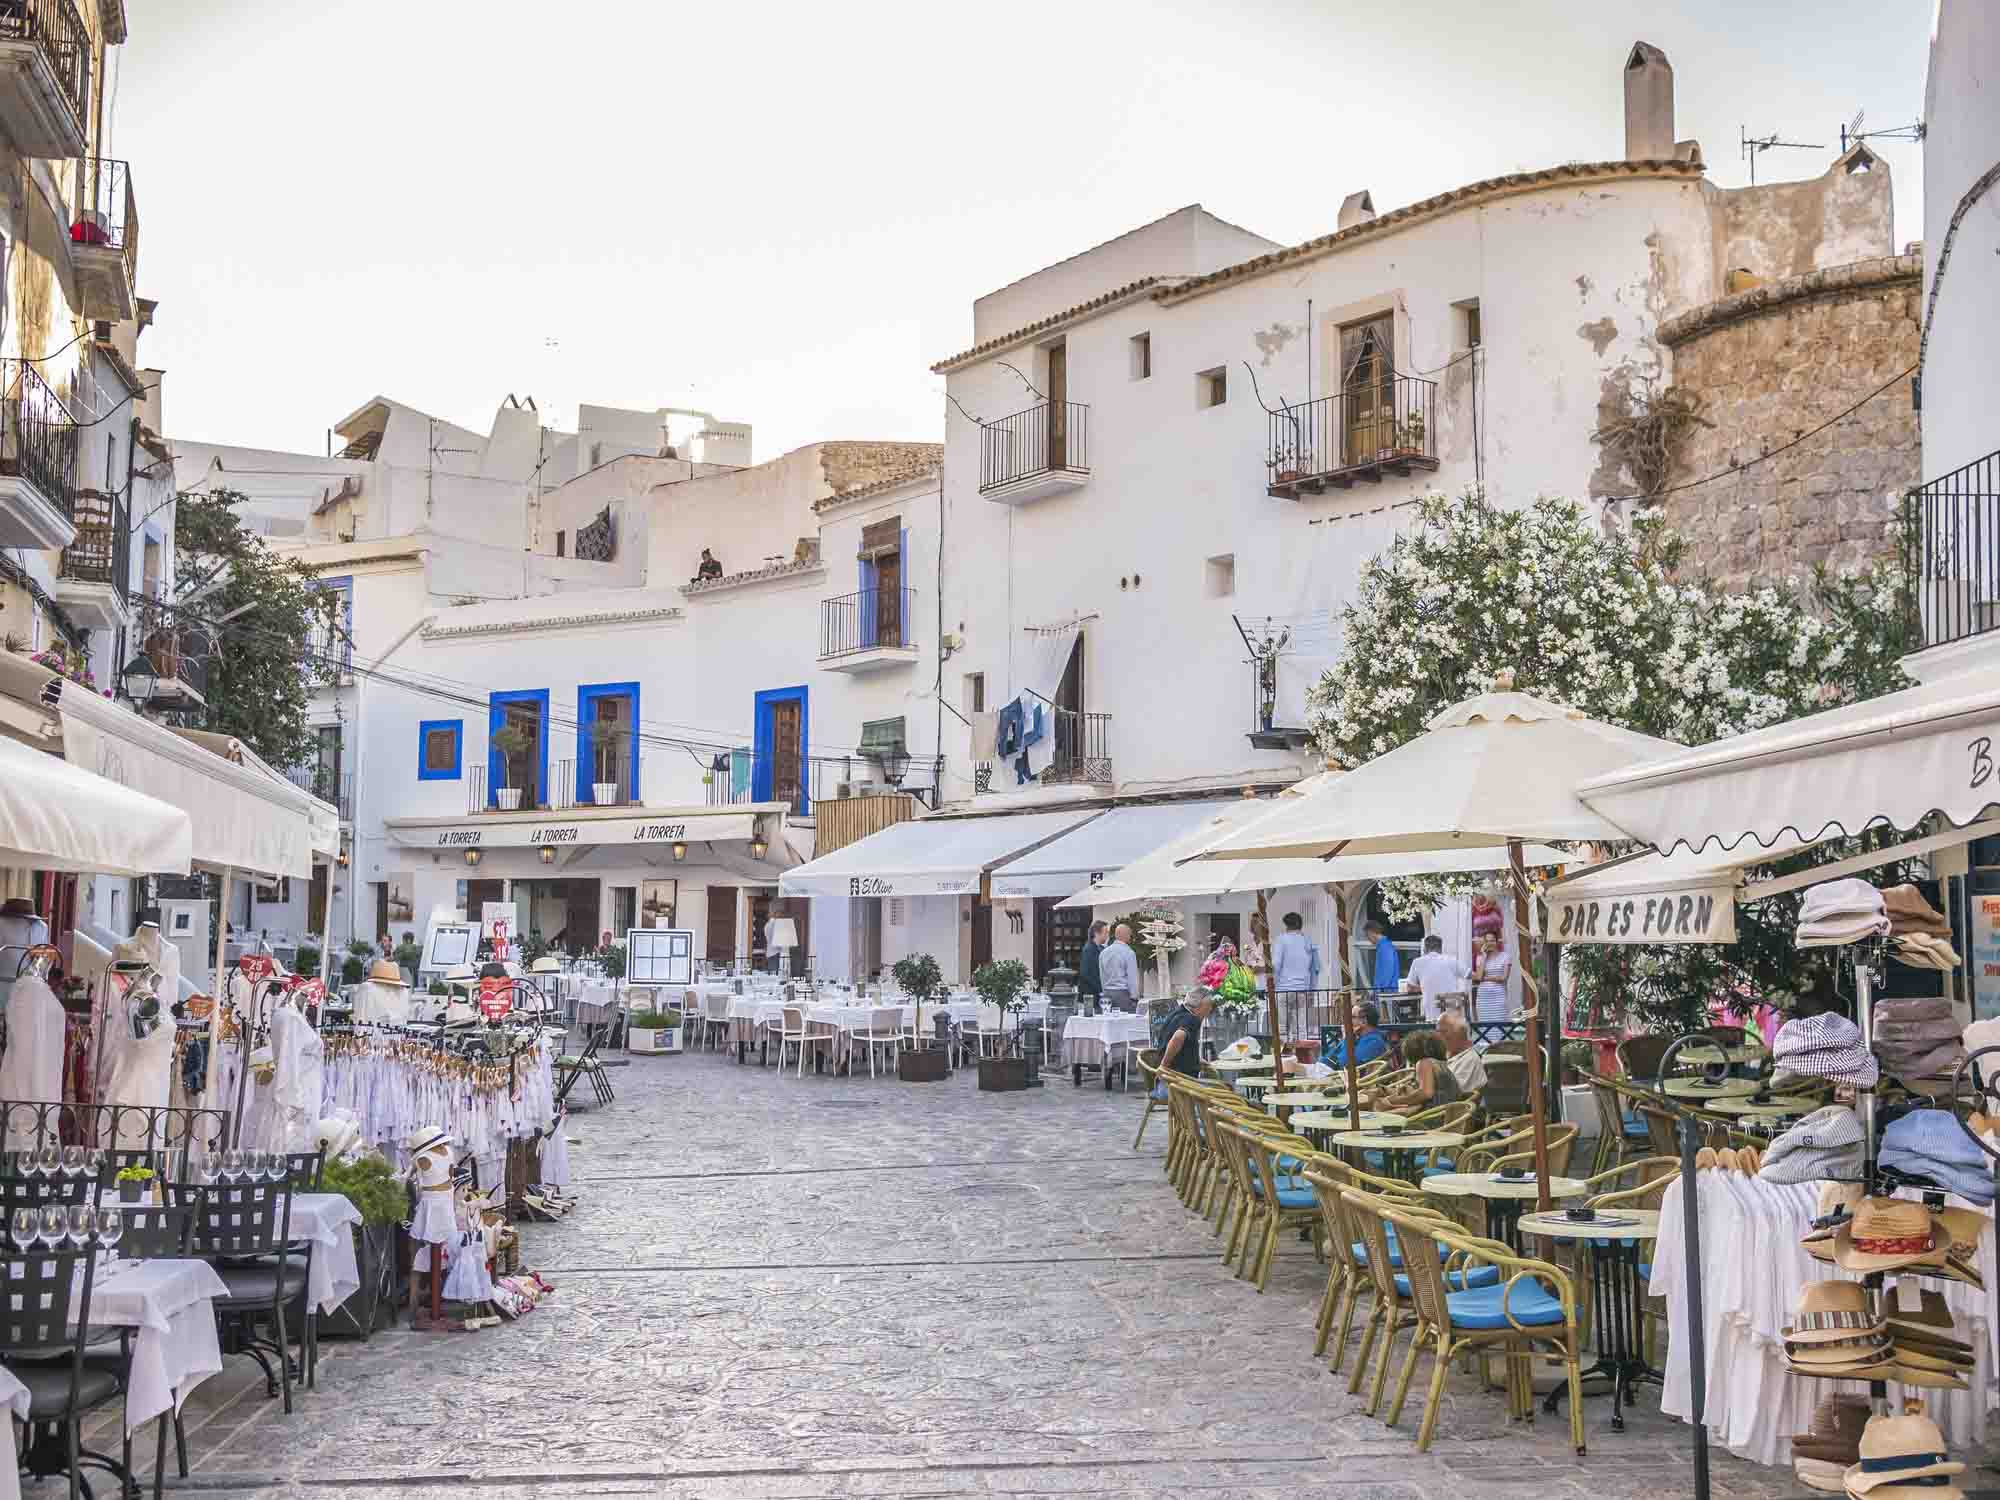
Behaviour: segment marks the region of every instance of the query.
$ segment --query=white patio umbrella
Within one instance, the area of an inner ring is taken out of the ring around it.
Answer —
[[[1528,1068],[1541,1209],[1549,1209],[1545,1105],[1540,1074],[1540,995],[1527,948],[1533,933],[1523,843],[1529,840],[1621,841],[1630,835],[1577,799],[1577,783],[1684,747],[1585,717],[1580,712],[1512,690],[1512,673],[1502,673],[1493,690],[1447,708],[1430,720],[1425,734],[1349,772],[1309,799],[1277,808],[1198,860],[1324,858],[1429,850],[1506,846],[1522,948]]]

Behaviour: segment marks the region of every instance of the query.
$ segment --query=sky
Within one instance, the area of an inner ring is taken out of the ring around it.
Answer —
[[[697,407],[752,426],[758,462],[822,439],[941,439],[944,382],[927,367],[970,343],[973,298],[1191,202],[1285,244],[1330,231],[1344,195],[1366,187],[1381,212],[1489,175],[1623,155],[1621,62],[1634,39],[1661,46],[1676,68],[1677,137],[1699,139],[1718,186],[1748,182],[1738,131],[1817,145],[1761,155],[1759,180],[1816,175],[1837,153],[1840,125],[1865,109],[1867,128],[1907,125],[1921,115],[1931,6],[1919,0],[1512,0],[1432,0],[1427,4],[1025,0],[985,9],[894,3],[665,5],[649,0],[205,0],[136,7],[114,74],[112,154],[131,160],[141,222],[140,294],[161,304],[140,360],[166,370],[164,424],[172,437],[321,452],[332,423],[380,393],[483,431],[509,392],[569,426],[578,404]],[[1879,142],[1895,179],[1897,247],[1921,236],[1921,145]]]

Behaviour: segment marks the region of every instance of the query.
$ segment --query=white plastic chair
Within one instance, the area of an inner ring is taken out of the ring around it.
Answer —
[[[867,1052],[871,1076],[876,1076],[876,1058],[879,1051],[887,1049],[892,1060],[900,1050],[904,1038],[901,1007],[872,1007],[865,1026],[849,1029],[849,1069],[853,1071],[853,1049],[857,1044]]]
[[[781,1075],[787,1046],[797,1045],[799,1062],[796,1076],[802,1077],[804,1060],[808,1043],[816,1039],[808,1033],[804,1010],[795,1006],[785,1006],[782,1013],[778,1067]]]
[[[982,1057],[987,1055],[987,1039],[993,1039],[995,1054],[1001,1049],[1005,1033],[1005,1016],[998,1005],[981,1003],[978,1009],[977,1018],[973,1026],[964,1030],[973,1042],[976,1055]]]
[[[728,1046],[731,1026],[730,1013],[731,996],[727,993],[719,991],[705,995],[703,1007],[705,1042],[712,1048]]]

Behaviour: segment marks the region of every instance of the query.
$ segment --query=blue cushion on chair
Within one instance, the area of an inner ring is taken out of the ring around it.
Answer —
[[[1498,1287],[1500,1280],[1499,1268],[1488,1265],[1473,1266],[1469,1271],[1456,1270],[1445,1273],[1446,1286],[1454,1291]],[[1393,1277],[1394,1284],[1399,1295],[1410,1296],[1410,1286],[1408,1276],[1399,1274]]]
[[[1365,1242],[1355,1242],[1351,1248],[1356,1263],[1364,1265],[1368,1264],[1368,1252]],[[1404,1263],[1398,1246],[1392,1242],[1389,1247],[1391,1268],[1401,1269]]]
[[[1491,1287],[1447,1294],[1447,1305],[1452,1327],[1477,1331],[1507,1330],[1512,1326],[1502,1311],[1502,1287]],[[1533,1282],[1524,1280],[1515,1284],[1507,1293],[1506,1309],[1512,1313],[1514,1321],[1527,1326],[1560,1324],[1564,1320],[1561,1302]]]
[[[1304,1164],[1301,1159],[1288,1155],[1278,1155],[1277,1160],[1277,1170],[1284,1174],[1294,1174],[1303,1170]]]
[[[1644,1140],[1650,1138],[1650,1131],[1645,1123],[1626,1120],[1624,1127],[1624,1135],[1629,1138]]]
[[[1454,1172],[1454,1164],[1450,1158],[1438,1158],[1435,1165],[1422,1169],[1422,1177],[1427,1178]]]
[[[1291,1188],[1280,1185],[1277,1195],[1279,1208],[1296,1210],[1313,1208],[1316,1203],[1315,1196],[1310,1189]]]

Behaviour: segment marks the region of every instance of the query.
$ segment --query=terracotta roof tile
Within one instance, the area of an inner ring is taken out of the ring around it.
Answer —
[[[813,501],[813,510],[818,511],[892,490],[915,481],[937,475],[941,470],[943,461],[939,458],[927,461],[868,483]]]
[[[943,373],[954,367],[1071,319],[1124,300],[1158,284],[1160,277],[1147,276],[992,339],[987,340],[967,350],[941,360],[930,367],[933,373]]]

